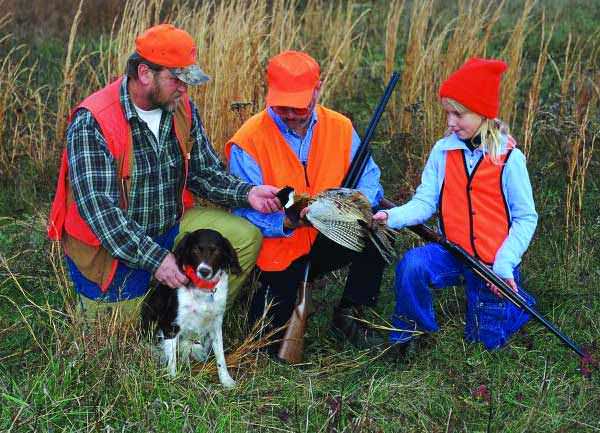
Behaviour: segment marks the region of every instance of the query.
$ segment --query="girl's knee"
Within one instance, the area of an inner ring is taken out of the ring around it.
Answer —
[[[401,260],[398,263],[396,267],[396,276],[399,277],[409,275],[422,275],[428,268],[428,263],[427,259],[420,248],[413,248],[405,253]]]

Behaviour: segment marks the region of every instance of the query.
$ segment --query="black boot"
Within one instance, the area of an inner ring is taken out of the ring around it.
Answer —
[[[373,328],[367,322],[365,312],[365,307],[361,305],[342,306],[343,304],[334,308],[333,320],[331,328],[332,332],[339,338],[345,339],[358,348],[371,348],[382,345],[386,343],[386,339],[384,335]]]

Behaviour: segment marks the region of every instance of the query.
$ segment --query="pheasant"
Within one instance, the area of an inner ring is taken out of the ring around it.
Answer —
[[[290,187],[284,187],[277,194],[286,212],[286,216],[292,221],[297,222],[304,207],[308,207],[304,217],[323,235],[335,242],[354,251],[361,252],[365,247],[368,239],[372,242],[387,263],[392,263],[395,257],[393,242],[396,233],[385,225],[373,222],[371,205],[366,197],[358,190],[345,188],[338,188],[328,189],[311,198],[306,196],[294,197],[294,190]]]

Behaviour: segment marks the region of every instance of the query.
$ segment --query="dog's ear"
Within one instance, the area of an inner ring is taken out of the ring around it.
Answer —
[[[242,270],[238,258],[237,254],[235,250],[227,238],[223,237],[223,253],[225,265],[229,268],[229,272],[232,274],[238,275],[242,273]]]
[[[193,240],[192,231],[184,235],[174,248],[173,253],[175,255],[178,266],[181,268],[188,263],[184,263],[185,258],[192,256],[190,254],[193,244]]]

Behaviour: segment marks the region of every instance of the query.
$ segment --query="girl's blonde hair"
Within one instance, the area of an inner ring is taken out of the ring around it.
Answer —
[[[491,119],[484,117],[482,123],[474,135],[480,135],[485,157],[489,157],[494,164],[499,164],[503,148],[501,137],[502,134],[508,136],[509,132],[508,124],[507,125],[499,119]],[[452,108],[461,114],[472,111],[451,98],[444,98]]]

